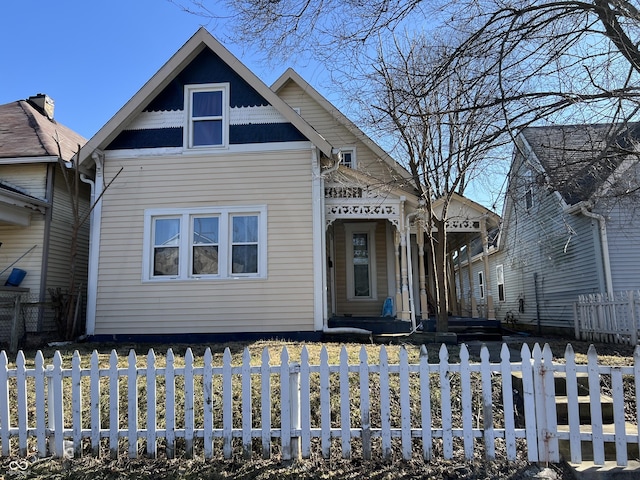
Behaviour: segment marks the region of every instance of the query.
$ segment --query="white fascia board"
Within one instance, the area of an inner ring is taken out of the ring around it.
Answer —
[[[19,164],[42,163],[53,163],[58,161],[58,156],[37,156],[35,157],[14,157],[0,158],[0,165]]]

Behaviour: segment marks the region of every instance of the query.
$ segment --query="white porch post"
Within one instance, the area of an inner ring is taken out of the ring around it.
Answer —
[[[423,319],[428,317],[428,306],[426,290],[426,277],[424,257],[424,233],[421,221],[417,233],[418,254],[419,264],[419,280],[420,296],[421,316]]]
[[[474,294],[474,278],[473,273],[472,262],[471,243],[467,235],[467,249],[468,277],[469,285],[470,307],[470,315],[473,319],[478,317],[477,302],[476,298]]]
[[[486,218],[482,217],[480,222],[483,250],[483,260],[487,306],[487,318],[490,320],[495,320],[495,313],[492,294],[490,272],[488,254],[488,239],[486,225]]]
[[[395,299],[395,306],[396,314],[402,311],[402,292],[400,258],[400,253],[401,235],[399,229],[396,229],[394,236],[395,256],[395,274],[396,280],[395,284],[396,288]]]
[[[405,222],[404,202],[401,202],[400,209],[400,222],[401,242],[400,255],[402,284],[402,300],[401,319],[404,321],[410,321],[411,317],[409,293],[408,276],[407,249],[410,245],[407,245],[407,235],[403,234],[405,229],[404,220]]]

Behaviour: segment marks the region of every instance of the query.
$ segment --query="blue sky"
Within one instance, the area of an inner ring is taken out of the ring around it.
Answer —
[[[203,24],[248,67],[269,85],[286,69],[286,65],[269,69],[259,57],[250,55],[225,40],[216,30],[225,31],[220,25],[206,24],[207,20],[185,12],[167,0],[13,0],[1,2],[0,8],[0,105],[25,98],[38,93],[45,93],[55,100],[55,120],[89,138],[111,118],[138,90]],[[299,69],[300,73],[315,86],[313,74]]]

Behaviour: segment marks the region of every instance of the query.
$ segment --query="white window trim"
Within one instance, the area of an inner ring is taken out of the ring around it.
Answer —
[[[375,233],[377,223],[373,222],[364,222],[362,223],[345,223],[346,264],[347,298],[350,301],[366,301],[377,300],[376,262],[375,241],[376,240]],[[367,297],[355,296],[353,265],[353,243],[352,238],[354,233],[366,233],[369,237],[369,285],[371,295]]]
[[[529,211],[533,208],[534,204],[533,177],[533,172],[531,169],[527,169],[524,174],[525,182],[525,191],[524,196],[525,210]]]
[[[341,147],[340,150],[343,153],[351,153],[352,160],[351,161],[351,169],[356,170],[357,168],[357,160],[356,147],[354,146],[344,146],[346,147]]]
[[[144,234],[143,241],[142,282],[192,281],[242,279],[267,279],[267,208],[265,204],[257,206],[232,206],[204,208],[176,209],[165,208],[159,209],[147,209],[144,213]],[[190,274],[191,256],[191,216],[219,216],[219,243],[218,274],[195,275]],[[231,274],[231,238],[232,232],[230,227],[231,217],[235,215],[248,215],[253,214],[258,215],[258,273],[236,274]],[[179,274],[175,276],[154,276],[152,271],[153,267],[153,220],[157,217],[181,217]]]
[[[496,276],[497,288],[498,298],[499,302],[506,302],[506,297],[504,277],[504,271],[503,264],[496,265]],[[503,294],[501,299],[500,297],[500,286],[502,286],[502,290]]]
[[[484,272],[480,271],[478,273],[478,284],[480,300],[485,298],[485,289],[484,276]]]
[[[188,150],[197,151],[226,149],[229,145],[229,120],[230,116],[229,97],[230,86],[229,83],[219,83],[215,84],[203,84],[185,85],[184,90],[184,114],[185,116],[183,134],[183,149]],[[222,91],[222,145],[213,145],[193,146],[192,131],[192,94],[195,92],[206,92],[209,91]]]

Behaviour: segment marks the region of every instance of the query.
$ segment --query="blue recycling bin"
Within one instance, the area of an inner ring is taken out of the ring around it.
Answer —
[[[27,273],[26,271],[18,268],[13,268],[8,278],[5,283],[5,286],[19,287],[21,283],[24,279]]]

